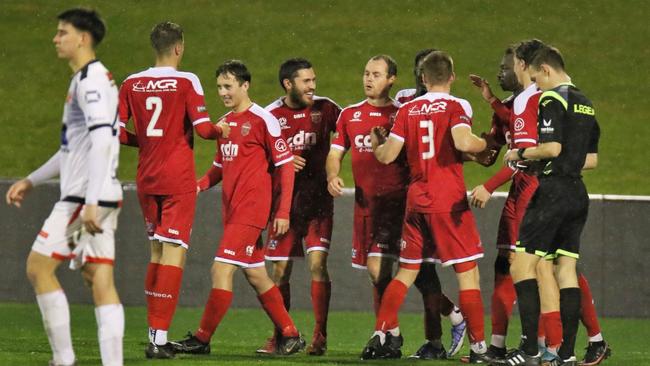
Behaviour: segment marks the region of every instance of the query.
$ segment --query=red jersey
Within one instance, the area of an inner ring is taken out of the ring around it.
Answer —
[[[538,135],[537,129],[538,109],[538,105],[541,92],[537,88],[536,84],[532,83],[523,91],[515,97],[509,125],[510,137],[511,141],[508,141],[510,149],[532,147],[537,145]]]
[[[332,142],[331,148],[343,151],[351,150],[351,159],[353,175],[355,183],[355,197],[356,209],[365,216],[369,216],[374,205],[386,195],[400,191],[405,191],[408,184],[408,169],[406,160],[402,153],[394,163],[385,165],[376,160],[372,150],[370,134],[371,129],[376,126],[381,126],[388,130],[392,128],[399,105],[396,101],[386,106],[378,107],[373,106],[365,101],[346,107],[341,113],[337,122],[337,132]]]
[[[493,135],[497,143],[501,145],[509,145],[510,139],[510,134],[509,130],[510,122],[510,114],[506,120],[495,111],[492,117],[491,128],[489,134]],[[498,101],[492,102],[500,104],[507,110],[512,112],[512,106],[514,101],[514,97],[512,95],[502,101]]]
[[[197,76],[191,73],[178,71],[171,67],[154,67],[128,77],[121,86],[119,97],[119,117],[121,122],[125,123],[132,117],[139,148],[139,159],[136,180],[138,191],[149,194],[164,195],[196,191],[196,182],[193,152],[193,127],[201,123],[209,123],[210,119],[206,109],[202,86]]]
[[[401,105],[411,101],[416,98],[416,94],[417,90],[413,88],[408,88],[410,89],[403,89],[397,92],[395,96],[395,100]]]
[[[295,177],[292,205],[292,212],[311,212],[318,211],[322,214],[330,216],[333,212],[333,197],[327,192],[327,176],[325,168],[326,160],[329,150],[330,135],[336,131],[336,121],[341,110],[339,106],[329,98],[314,96],[314,105],[301,109],[292,109],[284,103],[284,97],[280,98],[265,108],[277,118],[281,128],[283,137],[287,142],[293,154],[306,158],[306,165]]]
[[[455,148],[451,133],[452,128],[471,128],[472,109],[468,102],[445,93],[428,93],[400,107],[390,136],[404,142],[406,150],[411,179],[407,195],[407,210],[428,213],[443,213],[464,210],[469,207],[466,196],[466,188],[463,175],[462,153]]]
[[[275,117],[257,104],[253,104],[248,110],[238,113],[230,112],[223,117],[224,121],[228,123],[231,129],[228,138],[219,137],[218,142],[218,147],[214,165],[222,169],[223,180],[222,185],[223,219],[224,224],[242,224],[257,227],[262,229],[266,227],[270,215],[272,187],[271,178],[271,165],[278,166],[292,161],[293,156],[286,142],[282,137],[280,125]]]

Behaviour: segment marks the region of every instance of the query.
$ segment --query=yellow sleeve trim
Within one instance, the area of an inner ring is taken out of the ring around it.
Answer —
[[[559,94],[557,92],[550,90],[552,91],[546,91],[542,93],[539,100],[539,104],[542,104],[545,97],[548,97],[553,98],[557,100],[564,106],[565,110],[568,108],[568,104],[566,100]]]

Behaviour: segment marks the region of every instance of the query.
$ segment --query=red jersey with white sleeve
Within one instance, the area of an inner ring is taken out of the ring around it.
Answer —
[[[538,135],[537,129],[538,109],[539,100],[541,93],[534,82],[523,91],[515,97],[513,105],[509,127],[511,141],[509,141],[511,149],[533,147],[537,145]]]
[[[407,195],[407,211],[427,213],[441,213],[465,210],[469,208],[466,196],[466,188],[463,175],[463,165],[462,153],[455,148],[451,133],[454,128],[471,128],[472,120],[472,108],[466,100],[457,98],[446,93],[436,93],[430,92],[400,107],[390,136],[404,142],[406,150],[411,179]]]
[[[417,90],[414,88],[409,88],[407,89],[403,89],[398,91],[395,96],[395,100],[401,105],[411,101],[417,97],[416,94]]]
[[[337,122],[337,131],[330,148],[345,151],[351,150],[351,159],[353,175],[355,183],[355,212],[364,216],[370,216],[373,209],[386,195],[401,191],[405,191],[408,184],[408,168],[405,157],[402,153],[395,162],[385,165],[379,162],[373,155],[370,134],[371,129],[376,126],[381,126],[388,130],[392,128],[399,105],[396,101],[386,106],[376,107],[365,101],[346,107],[341,113]]]
[[[284,138],[288,144],[293,154],[306,158],[306,165],[301,171],[297,172],[295,178],[292,205],[292,214],[301,212],[313,217],[331,216],[333,212],[333,199],[327,190],[327,176],[325,168],[326,159],[329,151],[330,135],[336,131],[336,121],[341,110],[335,102],[325,97],[314,96],[314,105],[301,109],[291,109],[284,101],[285,97],[279,98],[265,108],[277,118]]]
[[[193,126],[211,122],[206,108],[202,86],[197,76],[188,72],[181,72],[171,67],[154,67],[128,77],[121,86],[119,97],[119,115],[123,129],[125,123],[132,117],[139,148],[139,158],[136,181],[139,192],[156,195],[165,195],[192,192],[196,190],[196,182],[193,152]]]
[[[221,119],[230,125],[230,133],[228,138],[220,138],[214,165],[222,170],[222,185],[223,219],[224,224],[239,224],[257,227],[261,229],[265,228],[270,216],[272,191],[271,172],[271,165],[276,167],[291,162],[293,158],[290,148],[282,136],[280,125],[278,121],[273,115],[257,104],[253,104],[249,109],[238,113],[230,112]]]

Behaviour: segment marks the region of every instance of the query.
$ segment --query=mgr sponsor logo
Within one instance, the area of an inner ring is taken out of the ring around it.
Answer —
[[[317,144],[317,134],[314,132],[307,132],[303,130],[299,130],[295,135],[288,138],[287,141],[292,150],[309,150],[313,146]]]
[[[441,101],[436,101],[436,102],[428,104],[415,105],[410,108],[408,114],[410,116],[431,114],[432,113],[441,113],[446,111],[447,102]]]
[[[177,80],[173,79],[162,79],[158,80],[150,80],[145,83],[141,80],[140,80],[133,84],[132,90],[136,92],[172,92],[177,90]]]

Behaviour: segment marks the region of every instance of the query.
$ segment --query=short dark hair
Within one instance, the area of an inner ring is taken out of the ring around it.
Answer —
[[[519,59],[523,60],[527,66],[530,64],[534,56],[535,52],[536,52],[543,47],[545,47],[545,45],[541,40],[537,39],[530,39],[532,40],[521,41],[517,46],[515,50],[515,56]]]
[[[419,73],[424,76],[426,82],[433,85],[438,85],[447,82],[453,73],[453,61],[450,55],[443,51],[434,51],[426,56],[419,65]]]
[[[292,58],[283,62],[280,66],[278,76],[279,82],[283,89],[287,90],[286,89],[283,83],[284,80],[287,79],[291,81],[296,78],[299,70],[312,68],[312,64],[308,60],[304,58]]]
[[[427,55],[435,51],[437,51],[437,49],[433,48],[426,48],[428,49],[423,49],[417,52],[414,59],[414,70],[418,71],[417,70],[420,63]]]
[[[397,64],[395,60],[390,56],[385,54],[380,54],[372,57],[370,60],[375,61],[383,60],[387,65],[387,76],[389,77],[398,75],[397,74]]]
[[[158,24],[153,27],[150,34],[150,40],[152,46],[158,55],[162,55],[170,52],[175,45],[183,41],[184,37],[184,33],[182,27],[174,22],[166,21]]]
[[[550,46],[545,46],[537,51],[534,55],[530,65],[538,69],[542,64],[546,64],[553,68],[557,70],[564,70],[565,66],[564,61],[562,55],[558,49],[554,47]]]
[[[233,75],[241,86],[245,82],[251,82],[251,75],[245,64],[239,60],[227,60],[217,68],[216,73],[216,77],[229,74]]]
[[[516,46],[515,45],[511,45],[507,47],[504,52],[504,55],[514,55],[515,53]]]
[[[75,28],[78,30],[90,33],[92,37],[92,44],[95,48],[103,39],[106,32],[106,27],[98,12],[92,9],[80,8],[72,8],[61,13],[56,17],[59,21],[71,24]]]

